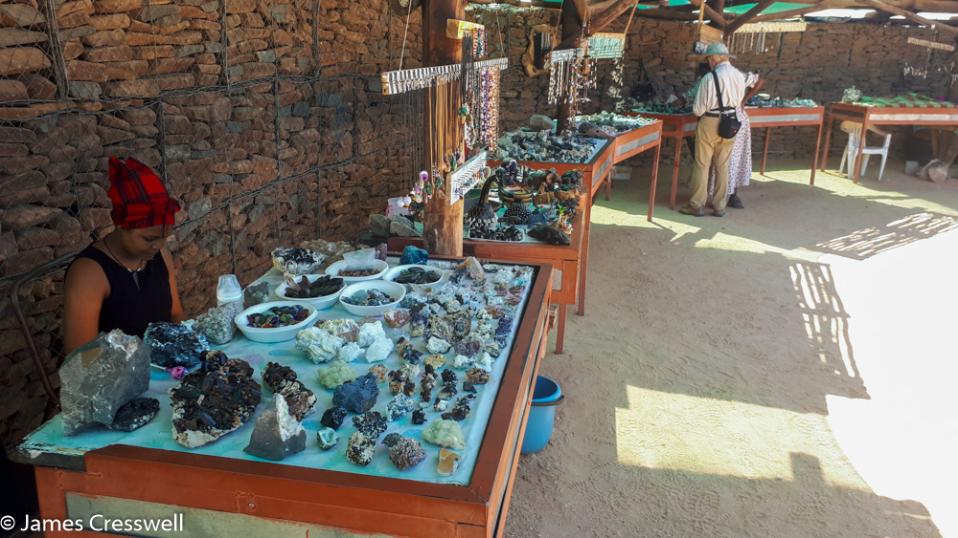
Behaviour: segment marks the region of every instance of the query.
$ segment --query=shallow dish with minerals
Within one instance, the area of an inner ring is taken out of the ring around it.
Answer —
[[[337,301],[346,284],[341,278],[315,274],[292,277],[274,289],[276,295],[283,299],[313,306],[317,309],[324,309],[333,306]]]
[[[397,283],[380,280],[375,280],[353,284],[346,287],[340,296],[339,301],[347,311],[357,316],[381,316],[385,311],[395,308],[402,300],[405,295],[405,287]]]
[[[332,264],[325,271],[327,275],[342,278],[346,283],[350,283],[380,279],[389,268],[388,263],[381,260],[372,260],[368,262],[357,263],[343,260]]]
[[[249,339],[256,342],[269,343],[280,342],[293,339],[299,331],[313,325],[318,317],[318,310],[314,306],[298,302],[286,301],[274,301],[256,305],[245,310],[235,317],[234,321],[242,333]]]
[[[448,279],[448,272],[429,265],[413,264],[407,264],[394,267],[387,271],[383,278],[386,281],[394,282],[400,284],[408,284],[414,287],[433,288],[439,287],[445,283]]]

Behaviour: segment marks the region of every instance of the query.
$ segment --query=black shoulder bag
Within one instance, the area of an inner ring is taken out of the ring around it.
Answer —
[[[720,136],[724,139],[734,139],[741,127],[741,123],[738,119],[734,108],[730,107],[725,107],[719,82],[716,72],[713,70],[711,73],[713,77],[719,102],[719,126],[718,131]]]

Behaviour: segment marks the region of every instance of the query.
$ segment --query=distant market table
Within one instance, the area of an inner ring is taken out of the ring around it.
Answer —
[[[579,211],[574,222],[570,245],[553,245],[529,239],[519,242],[498,241],[464,238],[463,243],[463,255],[474,256],[483,260],[494,259],[520,263],[550,264],[555,270],[550,301],[557,309],[557,328],[555,354],[562,354],[564,346],[564,337],[567,318],[567,307],[576,304],[579,289],[585,286],[585,263],[588,253],[586,249],[586,228],[584,224],[584,211]],[[424,249],[424,240],[416,237],[391,237],[388,242],[388,247],[391,252],[399,252],[410,244]]]
[[[254,419],[213,443],[191,450],[172,441],[168,390],[174,383],[165,371],[153,371],[147,396],[161,400],[160,412],[148,425],[129,433],[99,428],[64,437],[59,414],[29,435],[11,455],[19,462],[35,466],[41,516],[47,520],[160,518],[181,514],[182,534],[194,538],[214,538],[220,536],[327,537],[363,534],[430,538],[440,536],[472,538],[502,536],[538,368],[547,346],[548,314],[553,268],[535,264],[510,336],[494,366],[489,382],[473,401],[473,411],[462,424],[467,444],[459,470],[447,478],[435,473],[437,447],[424,443],[428,460],[409,470],[397,471],[379,447],[371,465],[358,468],[341,457],[347,440],[343,437],[332,453],[320,451],[315,440],[319,417],[332,400],[331,392],[317,388],[315,377],[317,367],[293,348],[294,342],[258,345],[240,336],[222,349],[229,355],[249,360],[258,381],[267,360],[284,363],[298,372],[300,380],[317,392],[317,411],[303,420],[308,432],[307,449],[276,463],[254,457],[242,451],[250,437]],[[407,416],[389,426],[408,435],[419,435]],[[324,320],[349,316],[339,306],[325,312]],[[47,537],[93,536],[93,533],[47,532]],[[346,437],[353,426],[344,424],[339,435]],[[136,532],[137,536],[169,536],[161,533]],[[354,365],[364,371],[369,365]]]
[[[834,121],[853,121],[861,124],[861,140],[865,141],[865,134],[870,126],[918,126],[938,128],[958,128],[958,108],[954,107],[871,106],[849,103],[836,102],[828,105],[827,127],[821,166],[823,170],[827,168],[829,148]],[[859,146],[855,157],[851,175],[855,183],[859,183],[864,145],[862,142]]]
[[[591,208],[598,193],[604,182],[611,181],[611,173],[613,166],[615,144],[613,140],[605,140],[600,149],[596,151],[588,162],[582,163],[570,163],[535,161],[516,161],[521,165],[529,168],[543,170],[554,169],[560,175],[570,171],[579,171],[582,175],[582,192],[587,195],[587,203],[581,204],[584,210],[579,213],[583,215],[582,226],[576,226],[575,229],[582,229],[580,265],[580,280],[578,288],[577,315],[584,315],[585,310],[586,277],[589,254],[589,242],[591,222]],[[499,166],[502,161],[490,160],[489,167]]]
[[[816,144],[812,157],[812,162],[809,185],[814,185],[825,113],[825,109],[822,105],[814,107],[745,107],[752,130],[765,128],[765,134],[760,169],[760,173],[764,175],[766,170],[768,151],[772,128],[783,127],[801,127],[806,126],[817,127]]]
[[[654,150],[652,174],[650,180],[650,190],[648,202],[647,220],[652,221],[654,213],[657,179],[663,129],[663,124],[662,120],[656,120],[654,123],[626,131],[617,135],[613,140],[613,165],[619,164],[649,150]],[[611,192],[612,183],[611,174],[606,183],[606,200]]]
[[[695,137],[698,122],[698,118],[693,113],[679,114],[653,113],[641,111],[635,111],[628,114],[635,116],[641,116],[660,120],[662,124],[661,138],[670,139],[674,141],[673,167],[669,199],[669,207],[674,210],[676,206],[677,193],[681,154],[681,150],[684,138]]]

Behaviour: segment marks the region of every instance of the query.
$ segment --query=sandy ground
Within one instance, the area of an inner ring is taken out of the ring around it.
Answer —
[[[807,185],[807,164],[778,162],[742,192],[746,210],[730,210],[726,218],[683,216],[659,204],[654,225],[644,221],[648,172],[636,168],[632,180],[616,183],[612,201],[601,200],[594,210],[587,315],[570,317],[564,354],[546,357],[541,373],[557,380],[568,397],[559,409],[553,441],[542,453],[522,457],[507,524],[508,537],[958,537],[958,392],[953,389],[958,366],[953,344],[958,277],[958,179],[940,186],[903,176],[896,162],[882,184],[872,171],[859,187],[833,173],[819,173],[815,188]],[[664,168],[659,201],[668,195]]]

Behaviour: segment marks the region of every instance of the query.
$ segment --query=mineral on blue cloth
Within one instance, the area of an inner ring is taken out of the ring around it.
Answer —
[[[373,407],[379,394],[379,389],[376,383],[376,378],[374,374],[369,373],[357,378],[352,381],[344,383],[336,388],[333,397],[333,406],[341,406],[354,413],[364,413]]]
[[[425,264],[428,260],[428,251],[408,244],[403,250],[400,260],[400,264],[406,265],[407,264]]]
[[[300,422],[289,413],[285,398],[280,394],[275,394],[270,407],[260,414],[256,421],[249,444],[244,450],[248,453],[259,457],[276,461],[281,460],[287,456],[303,451],[306,443],[306,433]]]
[[[151,362],[156,365],[165,368],[180,366],[190,369],[200,364],[200,355],[208,348],[207,341],[185,325],[163,322],[156,322],[149,325],[146,330],[144,337],[144,342],[151,350]]]

